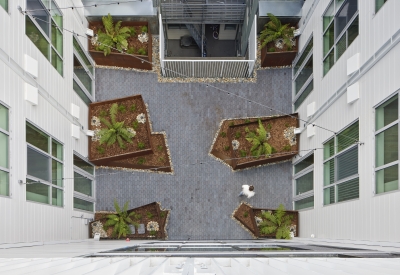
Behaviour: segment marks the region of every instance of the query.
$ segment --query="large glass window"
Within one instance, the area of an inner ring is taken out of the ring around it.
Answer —
[[[376,194],[397,190],[399,189],[398,182],[398,173],[399,137],[398,115],[399,111],[398,106],[399,105],[398,98],[398,94],[377,107],[375,111],[375,191]]]
[[[358,35],[359,30],[358,9],[358,0],[332,0],[323,16],[323,54],[324,58],[323,63],[323,75],[325,75],[355,39]]]
[[[27,122],[26,127],[27,157],[27,171],[26,200],[42,203],[63,207],[63,145],[52,137],[40,130],[32,124]]]
[[[381,8],[387,1],[388,0],[375,0],[375,12],[378,12]]]
[[[7,12],[8,10],[8,0],[0,0],[0,6],[3,7]]]
[[[323,177],[324,185],[324,206],[338,202],[354,199],[359,197],[358,163],[358,151],[359,129],[359,122],[357,121],[342,131],[324,144],[324,162],[323,166],[324,173]]]
[[[61,12],[54,1],[26,0],[26,22],[25,33],[40,51],[50,62],[57,71],[63,76],[63,17]]]
[[[293,198],[294,202],[294,209],[298,210],[306,208],[312,208],[314,205],[314,193],[313,189],[314,183],[314,154],[310,154],[312,155],[307,156],[298,162],[294,166],[294,194]]]
[[[0,104],[0,195],[6,196],[10,196],[9,187],[9,109],[4,106]]]
[[[311,37],[300,56],[293,67],[293,72],[294,78],[293,82],[294,98],[294,105],[295,111],[310,93],[313,89],[313,53],[312,55],[313,47],[313,37]]]
[[[95,200],[94,191],[94,186],[95,182],[94,177],[94,166],[79,156],[74,154],[73,160],[74,166],[74,208],[77,209],[93,212],[94,210],[94,204]]]
[[[93,62],[80,43],[77,37],[73,36],[73,43],[74,52],[73,61],[74,67],[73,71],[74,73],[73,80],[73,88],[82,100],[88,105],[93,102],[94,80],[94,67]]]

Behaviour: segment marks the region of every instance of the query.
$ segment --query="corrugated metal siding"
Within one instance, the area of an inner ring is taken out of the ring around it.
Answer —
[[[74,150],[87,157],[87,139],[82,132],[80,141],[74,140],[71,136],[71,123],[64,112],[69,110],[72,102],[80,107],[80,122],[87,130],[88,108],[72,89],[73,63],[72,33],[63,31],[64,51],[64,77],[58,73],[25,34],[25,16],[18,12],[16,8],[19,4],[25,10],[26,3],[22,0],[16,0],[10,6],[10,15],[0,8],[0,34],[4,39],[0,39],[0,48],[23,69],[24,67],[24,53],[28,54],[39,62],[39,76],[36,81],[53,98],[61,105],[58,109],[52,106],[48,100],[39,95],[39,106],[32,106],[24,100],[24,80],[5,63],[0,60],[0,100],[10,106],[10,164],[11,168],[10,179],[11,198],[0,197],[0,215],[8,221],[3,223],[0,236],[0,243],[69,240],[72,234],[74,239],[82,239],[87,238],[87,226],[79,219],[71,224],[71,216],[80,216],[84,212],[73,211],[73,179],[73,163],[72,158]],[[25,201],[25,185],[20,185],[17,180],[26,180],[26,157],[25,120],[28,119],[64,144],[64,198],[64,209]],[[71,10],[62,10],[64,18],[64,28],[81,34],[85,33],[87,22],[78,21],[79,16]],[[71,4],[64,1],[57,1],[60,8]],[[84,217],[91,218],[92,214],[84,213]],[[87,45],[87,41],[81,41],[83,45]]]
[[[315,150],[314,186],[315,200],[314,210],[300,211],[300,237],[308,237],[312,234],[319,238],[365,240],[380,241],[400,241],[400,237],[395,230],[400,226],[400,221],[394,217],[400,206],[400,192],[389,193],[376,196],[373,194],[374,186],[374,161],[375,157],[374,128],[374,119],[373,107],[400,88],[400,83],[398,63],[400,59],[400,44],[398,44],[359,80],[360,86],[360,99],[352,104],[347,104],[346,94],[343,95],[326,110],[314,123],[335,131],[339,131],[358,118],[360,122],[360,140],[365,143],[359,149],[360,199],[344,202],[323,207],[323,150]],[[305,43],[313,32],[314,38],[314,48],[313,52],[314,60],[314,90],[299,108],[298,113],[302,119],[307,119],[306,108],[308,104],[315,101],[317,109],[323,104],[349,79],[346,73],[347,59],[355,54],[360,52],[360,66],[364,63],[394,34],[399,30],[396,13],[400,8],[400,1],[388,1],[374,16],[374,1],[358,1],[359,7],[359,35],[331,69],[324,78],[322,74],[322,22],[321,17],[330,1],[319,1],[312,18],[302,33],[299,46],[304,47]],[[315,137],[307,138],[306,130],[301,134],[300,143],[301,150],[316,148],[321,148],[323,142],[334,134],[317,128]]]

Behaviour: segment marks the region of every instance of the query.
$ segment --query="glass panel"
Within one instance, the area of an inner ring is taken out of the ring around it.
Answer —
[[[63,36],[60,30],[55,26],[54,27],[54,22],[51,27],[52,27],[52,29],[51,42],[53,46],[58,52],[62,57],[63,54]]]
[[[312,154],[300,162],[298,164],[294,165],[295,174],[314,164],[314,155]]]
[[[63,75],[63,61],[52,47],[51,51],[52,53],[51,62],[54,68],[59,72],[62,77]]]
[[[26,123],[26,142],[31,144],[40,149],[46,152],[49,152],[49,137],[45,134],[29,123]]]
[[[343,150],[356,143],[359,139],[359,123],[357,120],[357,122],[353,124],[347,128],[337,135],[337,143],[338,145],[337,152],[339,152]]]
[[[389,163],[398,160],[398,125],[389,128],[382,132],[376,136],[376,167],[378,167]]]
[[[297,179],[296,180],[296,189],[295,194],[297,195],[313,190],[313,171]]]
[[[324,186],[329,185],[335,182],[335,172],[334,159],[332,159],[324,163]]]
[[[307,62],[303,68],[300,73],[297,77],[295,81],[295,94],[297,94],[301,89],[305,83],[309,78],[313,72],[313,60],[312,55],[311,57]]]
[[[3,171],[0,170],[0,195],[7,196],[9,196],[9,174],[7,172]]]
[[[2,6],[7,12],[8,10],[8,0],[0,0],[0,6]]]
[[[339,36],[345,28],[352,18],[357,11],[358,9],[357,0],[348,0],[342,7],[340,11],[337,14],[335,18],[336,28],[336,33],[335,38],[339,37]]]
[[[91,79],[86,71],[77,58],[74,55],[74,73],[79,79],[85,87],[90,94],[92,94],[92,79]]]
[[[74,79],[73,84],[73,88],[74,90],[78,95],[84,102],[87,106],[88,105],[92,102],[86,94],[80,87],[76,82]]]
[[[357,178],[352,180],[351,180],[337,185],[338,195],[338,202],[344,201],[352,199],[359,198],[359,179]]]
[[[26,34],[39,50],[48,60],[50,51],[49,50],[50,46],[49,43],[33,23],[29,17],[30,16],[25,16],[26,20]]]
[[[47,36],[49,36],[49,25],[50,19],[49,15],[45,9],[44,5],[42,4],[40,0],[27,0],[26,3],[26,8],[28,12],[34,19],[38,24]],[[27,14],[25,17],[28,18]]]
[[[52,140],[52,156],[57,158],[61,160],[63,160],[63,145],[53,139]]]
[[[323,62],[323,72],[324,76],[329,72],[330,68],[332,68],[334,64],[334,52],[333,49],[325,59]]]
[[[62,207],[63,205],[63,190],[56,188],[52,187],[52,205],[58,206]]]
[[[89,179],[75,172],[74,173],[74,191],[90,196],[93,196],[92,191],[92,180]]]
[[[376,131],[393,122],[397,120],[398,118],[398,95],[396,95],[377,108],[376,109]]]
[[[63,28],[63,20],[62,15],[60,11],[54,1],[52,1],[51,14],[51,15],[53,19],[57,24],[60,28]]]
[[[54,160],[52,160],[52,184],[62,187],[63,185],[63,165],[60,163]]]
[[[376,3],[375,8],[375,9],[377,13],[380,9],[384,4],[384,2],[385,4],[387,0],[375,0],[375,5]]]
[[[86,201],[78,198],[74,198],[74,208],[83,210],[93,212],[94,208],[94,204],[91,202]]]
[[[340,180],[358,173],[358,147],[355,147],[355,148],[348,151],[342,154],[337,157],[337,179],[335,180]]]
[[[0,132],[0,167],[7,168],[9,168],[9,164],[8,162],[9,156],[9,151],[8,136]]]
[[[302,209],[314,207],[314,196],[313,196],[297,201],[294,202],[295,208],[295,210],[300,210]]]
[[[9,116],[7,108],[0,104],[0,128],[6,131],[10,130],[9,129],[9,120],[8,116]]]
[[[332,139],[328,141],[328,142],[324,144],[324,160],[328,159],[328,158],[333,156],[335,153],[334,143],[334,139],[332,137]]]
[[[323,36],[323,55],[325,56],[330,50],[333,47],[335,38],[334,33],[334,24],[332,23],[328,28],[324,35]]]
[[[93,67],[89,60],[85,54],[84,50],[83,50],[78,42],[74,36],[73,41],[74,49],[76,50],[78,54],[85,64],[92,74],[93,76]]]
[[[334,16],[334,3],[332,0],[332,2],[325,13],[323,17],[323,30],[325,31],[329,24],[332,20]]]
[[[304,101],[313,90],[313,80],[311,80],[309,84],[305,90],[303,90],[302,94],[298,97],[294,104],[294,107],[296,111]]]
[[[334,186],[324,189],[324,205],[328,205],[334,203],[335,203],[335,195]]]
[[[28,147],[27,150],[27,174],[43,180],[51,182],[50,181],[49,161],[49,157],[46,156]]]
[[[303,52],[297,62],[295,66],[294,67],[294,74],[296,74],[298,70],[309,53],[311,50],[312,52],[313,44],[313,38],[311,38],[311,39],[305,48]]]
[[[336,54],[336,60],[338,60],[342,54],[346,51],[346,32],[337,43],[336,48],[335,46]]]
[[[376,172],[376,193],[378,194],[395,190],[398,190],[398,169],[399,169],[398,165],[396,165],[380,170]]]
[[[35,183],[26,184],[26,200],[32,201],[49,204],[49,186],[41,183]],[[27,179],[27,183],[31,182],[35,182],[34,181]]]
[[[359,32],[359,17],[357,16],[353,22],[352,22],[347,31],[348,39],[348,43],[347,47],[349,47],[356,38],[358,36]]]
[[[94,173],[94,166],[93,166],[80,158],[78,156],[74,155],[73,160],[73,164],[83,170],[93,175]]]
[[[335,11],[338,11],[341,6],[345,1],[346,0],[335,0]]]

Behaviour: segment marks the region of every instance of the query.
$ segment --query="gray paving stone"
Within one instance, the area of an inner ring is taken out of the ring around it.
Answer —
[[[208,153],[221,119],[248,116],[267,116],[277,113],[259,105],[240,99],[199,83],[158,83],[156,74],[120,70],[96,69],[96,100],[99,101],[140,94],[148,104],[154,131],[166,131],[175,171],[175,175],[164,175],[142,172],[110,174],[115,170],[98,169],[96,180],[97,210],[112,210],[114,197],[122,204],[127,200],[132,208],[156,201],[161,202],[162,206],[172,209],[168,229],[169,238],[173,240],[230,239],[251,239],[250,235],[231,219],[230,215],[242,199],[237,197],[243,184],[254,184],[256,194],[252,199],[244,199],[257,207],[276,208],[282,202],[286,208],[291,209],[292,191],[291,179],[292,169],[290,162],[233,173],[229,168],[209,157]],[[262,104],[287,113],[291,113],[291,69],[259,70],[257,83],[221,84],[211,84],[220,88],[240,95]]]

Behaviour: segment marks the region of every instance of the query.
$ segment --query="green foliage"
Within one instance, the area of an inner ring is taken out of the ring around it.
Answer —
[[[136,48],[134,47],[129,47],[127,51],[128,54],[135,54],[136,52]]]
[[[272,128],[272,126],[269,122],[267,125],[267,131],[270,131]]]
[[[241,136],[241,132],[237,131],[235,134],[235,138],[240,138]]]
[[[263,48],[269,43],[278,39],[282,39],[284,44],[287,45],[288,49],[291,49],[292,45],[291,40],[294,36],[294,28],[290,28],[289,24],[282,25],[281,21],[272,14],[268,12],[268,17],[271,18],[269,22],[265,24],[264,29],[265,30],[262,30],[260,34],[261,48]]]
[[[107,116],[107,111],[105,110],[101,110],[99,114],[100,117],[104,117]]]
[[[142,26],[141,29],[142,33],[147,33],[148,31],[148,30],[147,26]]]
[[[230,146],[224,146],[224,150],[226,151],[230,150]]]
[[[271,146],[272,150],[271,149],[271,154],[273,154],[277,152],[275,148]]]
[[[115,209],[117,213],[115,214],[111,214],[106,216],[107,220],[103,227],[105,231],[107,231],[109,227],[114,227],[112,235],[114,237],[118,235],[118,239],[122,236],[126,237],[127,234],[131,234],[131,231],[128,224],[132,224],[136,227],[138,227],[138,223],[136,220],[140,219],[140,215],[136,214],[135,212],[127,213],[128,206],[128,202],[125,203],[123,208],[122,211],[116,200],[114,198],[114,203]]]
[[[148,233],[152,236],[154,236],[158,233],[157,232],[153,230]]]
[[[134,120],[132,124],[134,130],[138,130],[137,129],[139,126],[139,124],[137,120]]]
[[[126,50],[128,46],[128,42],[127,40],[131,35],[131,30],[127,27],[121,27],[122,21],[118,21],[114,26],[114,23],[112,17],[109,13],[107,16],[102,16],[102,21],[104,26],[105,32],[102,32],[100,29],[98,32],[98,46],[95,48],[98,50],[103,51],[105,56],[109,55],[111,52],[111,48],[115,48],[119,50],[119,51]]]
[[[277,210],[273,213],[266,211],[262,212],[262,216],[263,220],[259,225],[261,233],[266,235],[271,234],[275,234],[277,239],[290,239],[290,227],[292,223],[293,216],[286,213],[284,206],[281,203]]]
[[[161,145],[158,145],[157,148],[160,152],[161,151],[165,148]]]
[[[163,163],[164,162],[164,158],[162,157],[160,157],[159,160],[159,162]]]
[[[234,126],[235,125],[234,121],[231,121],[229,124],[229,126]]]
[[[131,27],[130,30],[129,28],[131,36],[136,36],[136,31],[135,27]]]
[[[269,47],[267,51],[270,52],[275,52],[276,50],[274,47],[270,47],[270,49]]]
[[[139,48],[138,52],[137,50],[138,55],[147,55],[147,50],[144,48]]]
[[[105,149],[103,147],[99,146],[96,148],[97,150],[100,154],[104,154],[105,153]]]
[[[283,147],[283,151],[290,151],[291,150],[291,146],[288,144]]]
[[[249,214],[248,214],[247,210],[246,213],[245,211],[243,216],[246,218],[247,218]]]
[[[285,123],[285,127],[289,127],[291,125],[289,123]]]
[[[139,158],[138,160],[138,164],[141,165],[145,163],[145,159],[143,158]]]
[[[140,149],[144,149],[145,148],[145,144],[142,142],[138,142],[138,148]]]
[[[160,212],[160,217],[163,218],[165,217],[166,213],[164,212]]]
[[[244,150],[240,150],[239,153],[241,157],[246,157],[247,156],[247,152]]]
[[[259,128],[254,132],[250,131],[247,126],[246,129],[246,140],[252,143],[253,146],[251,147],[250,151],[253,156],[258,157],[262,155],[270,155],[272,151],[271,145],[267,142],[267,132],[262,124],[260,119],[258,120],[259,124]]]
[[[109,146],[113,145],[117,141],[121,150],[126,148],[124,141],[132,144],[132,134],[128,131],[124,125],[124,121],[120,122],[116,122],[116,115],[118,111],[118,104],[114,103],[109,110],[110,114],[111,122],[104,117],[100,117],[100,121],[107,127],[100,130],[99,134],[101,137],[99,141],[100,145],[105,143]]]
[[[252,122],[248,119],[247,120],[246,118],[244,123],[248,124],[248,123]]]
[[[151,219],[155,216],[150,212],[146,212],[146,216],[150,219]]]
[[[132,104],[130,108],[131,111],[134,112],[136,111],[136,105],[134,104]]]
[[[126,107],[125,106],[121,104],[121,105],[118,106],[118,111],[122,112],[120,113],[125,113],[126,111]]]
[[[221,132],[220,135],[222,137],[226,137],[227,135],[225,132]]]

